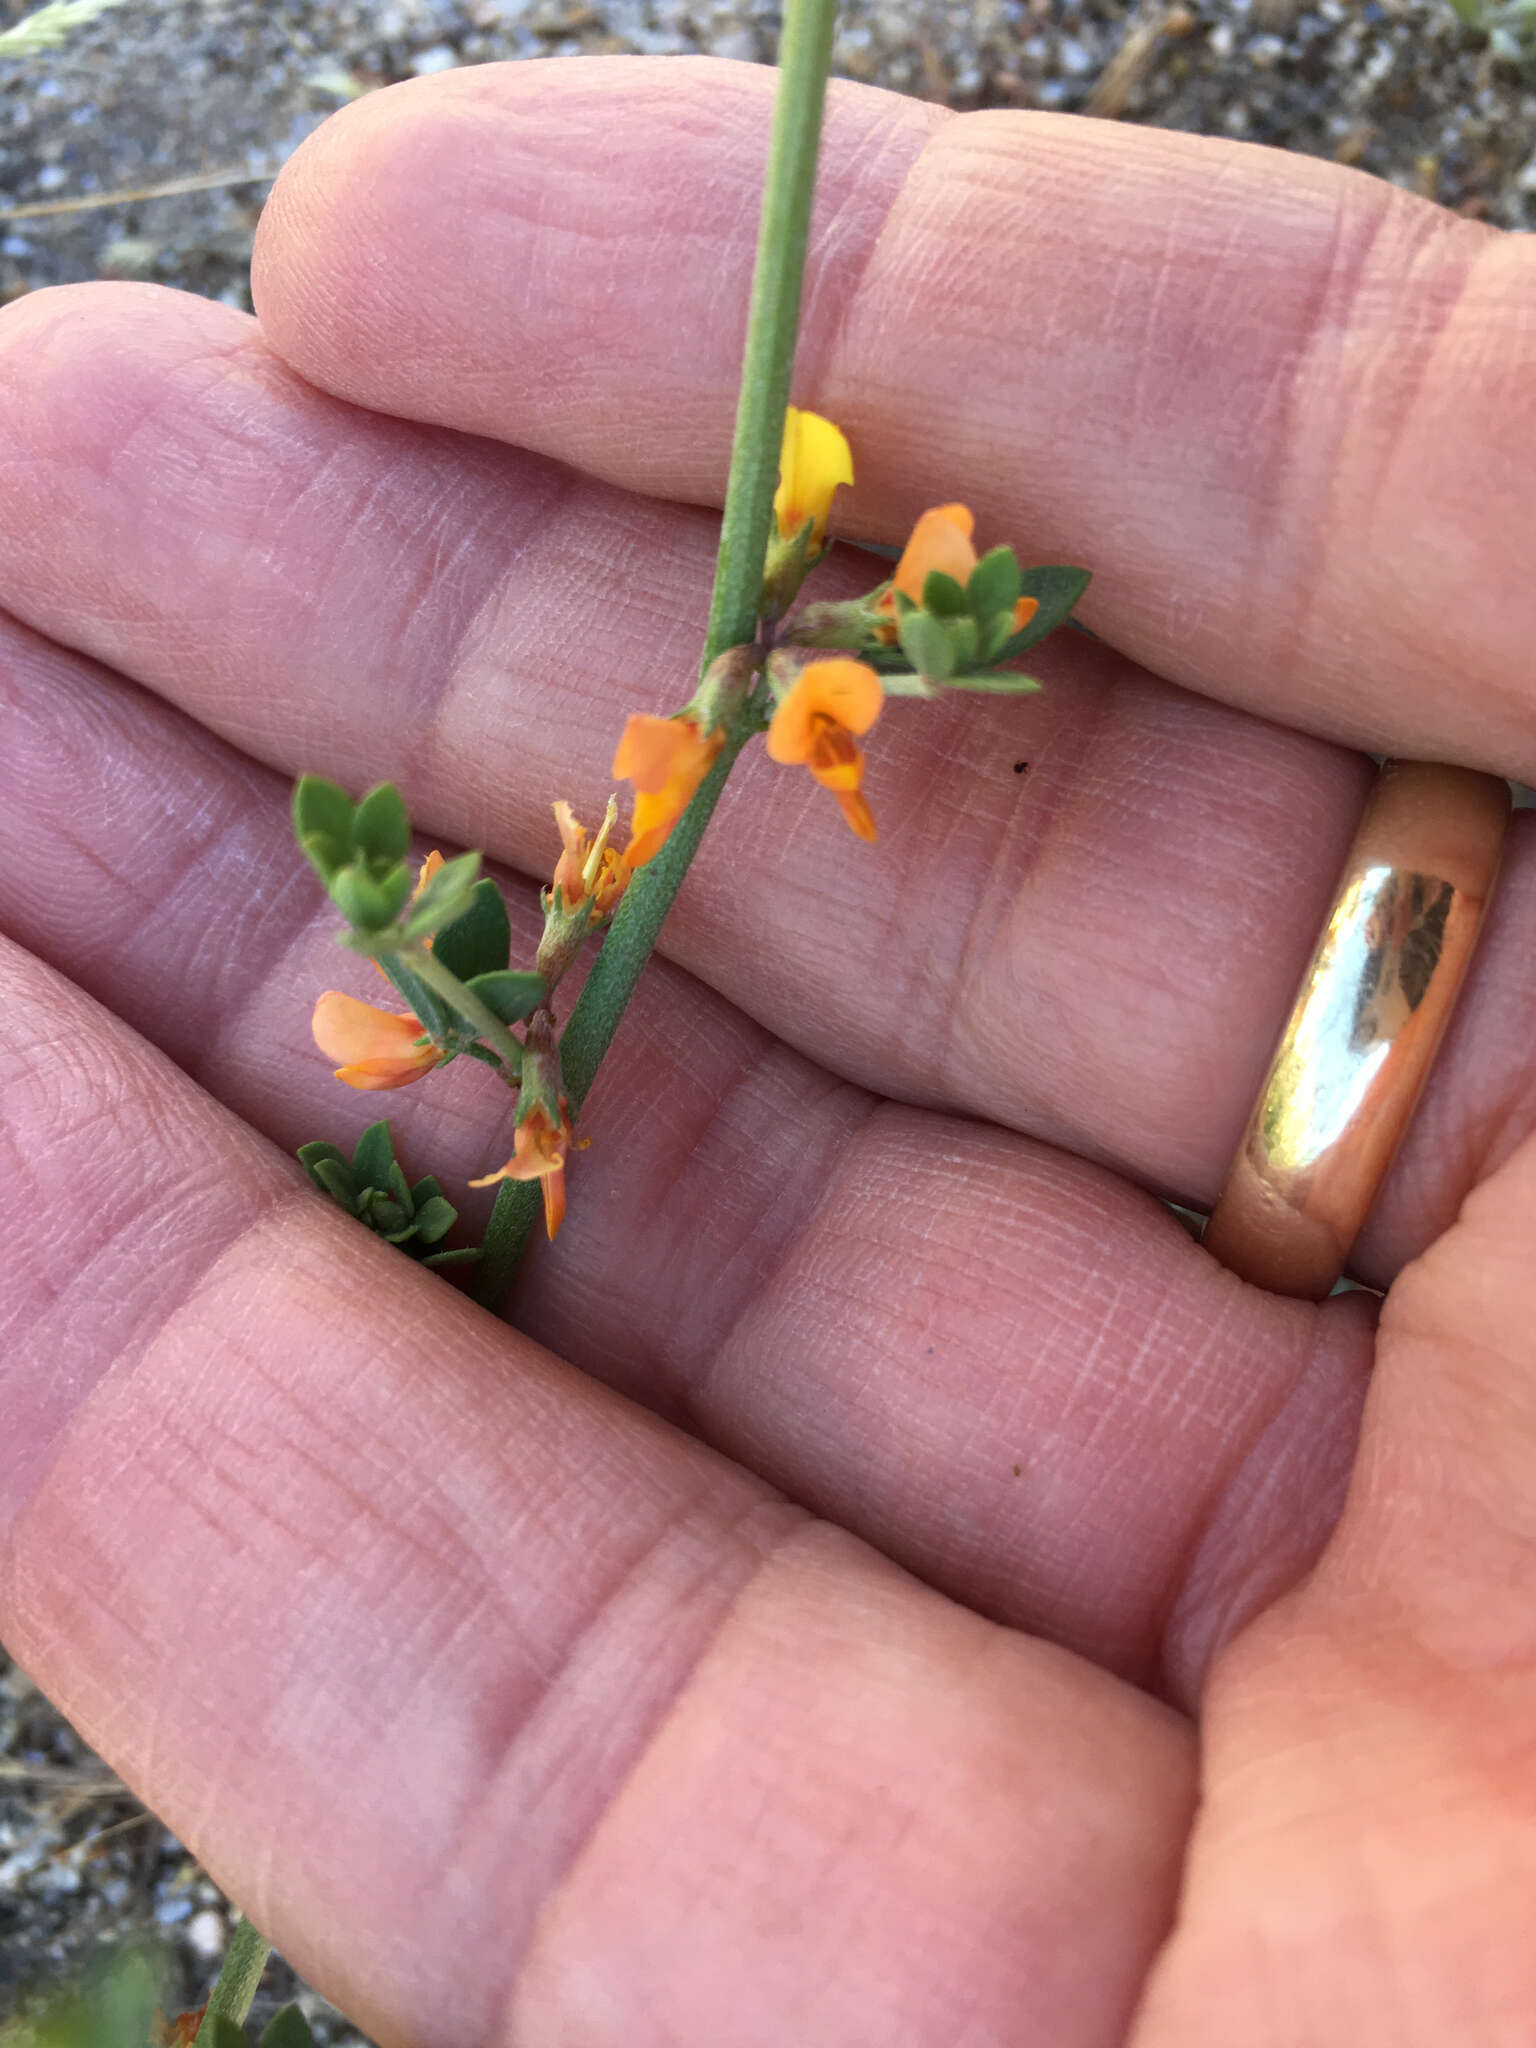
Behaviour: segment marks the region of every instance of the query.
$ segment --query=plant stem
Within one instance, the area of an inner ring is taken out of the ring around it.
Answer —
[[[199,2028],[194,2048],[200,2048],[212,2041],[214,2020],[221,2015],[242,2027],[248,2014],[271,1952],[271,1946],[243,1916],[234,1927],[218,1978],[210,1996],[204,2018]]]
[[[754,639],[793,362],[837,0],[786,0],[779,56],[780,76],[769,152],[733,445],[701,673],[726,649]],[[744,706],[728,728],[726,746],[660,853],[635,878],[624,895],[560,1043],[564,1080],[573,1113],[578,1111],[638,982],[730,771],[757,722]],[[471,1287],[476,1299],[499,1313],[529,1230],[542,1204],[538,1183],[502,1182]]]
[[[522,1047],[494,1012],[424,946],[413,946],[401,949],[401,955],[408,969],[477,1028],[479,1035],[497,1049],[506,1065],[509,1076],[515,1080],[521,1073]]]

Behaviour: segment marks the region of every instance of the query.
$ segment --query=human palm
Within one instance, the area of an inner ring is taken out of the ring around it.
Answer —
[[[1093,629],[1043,649],[1039,699],[891,707],[870,747],[879,847],[858,845],[810,781],[751,758],[737,776],[590,1104],[565,1233],[530,1262],[505,1329],[328,1207],[285,1154],[367,1120],[306,1043],[309,1006],[345,958],[285,821],[293,772],[400,781],[428,830],[538,877],[553,860],[552,796],[594,808],[622,717],[673,704],[697,657],[725,465],[771,78],[718,63],[575,61],[441,76],[352,107],[284,175],[257,250],[261,326],[225,307],[133,285],[35,294],[1,319],[0,604],[3,1093],[14,1271],[6,1305],[0,1633],[285,1951],[384,2042],[1131,2048],[1524,2048],[1536,2026],[1536,1457],[1531,840],[1518,824],[1474,980],[1356,1263],[1387,1294],[1303,1305],[1254,1292],[1213,1264],[1149,1191],[1210,1202],[1332,890],[1379,749],[1534,777],[1532,250],[1330,166],[1108,124],[940,110],[851,87],[833,90],[797,396],[845,425],[860,467],[845,526],[889,542],[923,504],[966,496],[983,542],[1094,567]],[[458,1187],[508,1149],[495,1084],[465,1063],[388,1104],[406,1166]],[[872,580],[833,557],[822,594]],[[536,882],[509,885],[531,939]]]

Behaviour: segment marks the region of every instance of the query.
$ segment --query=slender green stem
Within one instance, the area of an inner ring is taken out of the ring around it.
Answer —
[[[498,1051],[513,1079],[521,1074],[522,1047],[495,1013],[423,945],[404,948],[400,956],[408,969],[477,1028],[479,1035]]]
[[[218,1979],[210,1995],[204,2019],[196,2037],[195,2048],[202,2048],[213,2039],[215,2019],[222,2016],[242,2027],[249,2012],[271,1952],[270,1945],[247,1919],[241,1918],[233,1929]]]
[[[780,76],[769,155],[732,453],[702,669],[728,648],[754,640],[786,409],[789,399],[836,0],[786,0],[780,50]],[[662,850],[636,877],[625,894],[560,1042],[564,1080],[573,1113],[579,1109],[636,986],[736,758],[759,722],[744,706],[728,730],[726,746]],[[542,1197],[537,1182],[502,1182],[472,1282],[476,1300],[499,1311]]]

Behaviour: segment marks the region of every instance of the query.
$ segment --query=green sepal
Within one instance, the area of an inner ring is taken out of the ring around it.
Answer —
[[[428,936],[467,913],[482,858],[478,851],[471,851],[446,862],[433,876],[412,905],[403,925],[403,936],[410,941]]]
[[[442,1195],[434,1195],[416,1209],[415,1226],[423,1242],[430,1244],[438,1242],[453,1226],[457,1219],[457,1210]]]
[[[944,682],[953,671],[956,663],[948,632],[938,618],[926,610],[913,609],[898,619],[898,635],[902,650],[915,669],[931,680]]]
[[[243,2028],[225,2014],[210,2014],[203,2020],[196,2037],[198,2048],[250,2048],[250,2041]]]
[[[1020,595],[1036,597],[1039,608],[1025,627],[1008,639],[993,659],[1000,661],[1008,660],[1044,639],[1066,621],[1091,582],[1091,572],[1080,568],[1056,565],[1035,567],[1022,571]]]
[[[332,873],[351,859],[353,805],[342,788],[320,776],[303,775],[294,785],[292,811],[295,834],[301,847],[323,879],[329,882]]]
[[[501,891],[490,878],[482,878],[474,885],[467,910],[437,931],[433,949],[437,959],[462,981],[467,982],[478,975],[507,969],[511,943],[509,915]]]
[[[433,1199],[441,1196],[441,1187],[435,1176],[427,1175],[411,1187],[410,1195],[413,1208],[418,1211],[427,1203]]]
[[[369,790],[359,802],[352,817],[352,839],[356,851],[370,863],[384,864],[402,861],[410,849],[410,826],[407,810],[397,787],[386,781]]]
[[[359,1188],[349,1168],[342,1160],[323,1159],[308,1168],[312,1181],[350,1214],[357,1214]]]
[[[945,684],[946,689],[1009,695],[1035,693],[1044,686],[1038,679],[1012,671],[993,671],[985,673],[953,676]]]
[[[270,2021],[259,2037],[258,2048],[314,2048],[313,2035],[305,2016],[297,2004],[289,2004],[281,2009]]]
[[[1013,548],[1005,545],[992,550],[978,562],[967,583],[965,596],[972,615],[982,627],[1000,615],[1010,615],[1022,592],[1021,571]]]
[[[332,899],[350,925],[362,932],[377,932],[393,926],[411,895],[413,879],[407,865],[403,862],[377,876],[358,864],[349,864],[330,877],[329,886]]]
[[[481,1250],[477,1247],[462,1247],[434,1253],[422,1258],[420,1262],[423,1267],[439,1270],[449,1267],[470,1265],[481,1258]]]
[[[473,976],[465,985],[505,1024],[512,1024],[524,1018],[540,1005],[547,993],[545,981],[537,974],[515,969]]]
[[[966,591],[955,578],[940,570],[933,570],[926,576],[923,587],[922,609],[939,618],[958,618],[967,614],[970,608]]]

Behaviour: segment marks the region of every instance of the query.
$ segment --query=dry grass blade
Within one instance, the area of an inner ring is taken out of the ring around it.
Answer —
[[[107,11],[121,4],[123,0],[52,0],[52,4],[44,6],[0,34],[0,59],[22,58],[53,49],[64,43],[75,29],[85,26]]]
[[[255,171],[231,169],[187,176],[150,186],[56,200],[34,202],[0,210],[0,221],[8,222],[78,213],[192,193],[249,184],[269,183],[277,177],[280,165]]]

